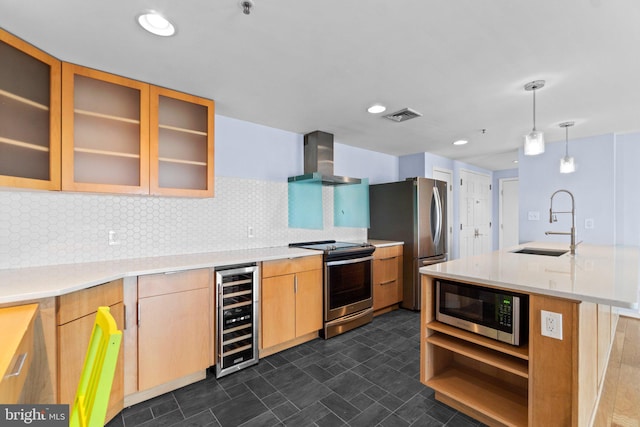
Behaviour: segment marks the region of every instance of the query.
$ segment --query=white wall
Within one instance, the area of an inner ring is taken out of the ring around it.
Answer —
[[[576,216],[576,228],[578,240],[593,244],[603,244],[607,245],[615,243],[615,144],[615,134],[609,134],[594,137],[570,140],[569,151],[576,161],[577,171],[571,174],[560,174],[559,169],[560,158],[565,155],[565,142],[547,143],[545,153],[537,156],[524,156],[521,149],[519,159],[520,194],[519,198],[520,210],[520,241],[556,241],[569,243],[569,236],[546,236],[544,231],[569,231],[571,226],[571,214],[557,214],[557,223],[549,224],[550,197],[556,190],[565,189],[573,193],[575,198]],[[571,211],[570,198],[567,194],[558,194],[554,200],[554,210]],[[539,220],[528,220],[528,212],[539,212]],[[594,229],[585,229],[585,219],[593,219]]]
[[[617,244],[640,246],[640,133],[629,133],[631,134],[616,135],[615,153],[616,157],[616,173],[615,177],[616,187],[616,235],[615,239]]]
[[[499,181],[506,178],[517,178],[519,175],[519,171],[516,167],[515,169],[509,169],[498,171],[494,171],[492,183],[493,191],[494,196],[492,202],[493,221],[494,225],[492,228],[492,240],[493,238],[492,246],[493,250],[499,250],[499,225],[502,221],[500,219],[499,201],[500,197],[499,192],[500,188]]]

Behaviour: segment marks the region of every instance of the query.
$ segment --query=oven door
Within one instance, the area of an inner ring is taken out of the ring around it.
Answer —
[[[325,321],[330,321],[372,307],[372,256],[359,258],[325,262],[324,287],[324,293]]]

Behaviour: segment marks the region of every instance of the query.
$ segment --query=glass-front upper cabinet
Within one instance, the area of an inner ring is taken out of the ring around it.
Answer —
[[[60,128],[59,124],[61,88],[60,83],[61,62],[12,35],[0,29],[0,186],[53,190],[60,190]]]
[[[151,194],[194,197],[213,197],[214,193],[214,101],[151,85],[150,106],[151,115],[150,120],[150,190]]]
[[[149,84],[68,63],[63,63],[62,72],[62,190],[97,192],[149,194]]]

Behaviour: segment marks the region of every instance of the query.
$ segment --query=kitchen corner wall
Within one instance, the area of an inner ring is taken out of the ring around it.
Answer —
[[[368,229],[333,227],[333,187],[323,187],[323,230],[288,229],[287,177],[302,173],[303,136],[221,116],[216,116],[215,198],[205,199],[35,191],[0,190],[0,269],[215,251],[281,246],[291,242],[328,239],[365,241]],[[379,170],[397,171],[397,157],[351,147],[344,148],[335,156],[341,173],[352,176],[385,179]],[[109,230],[116,233],[117,245],[108,245]],[[253,228],[254,238],[248,238],[248,226]]]

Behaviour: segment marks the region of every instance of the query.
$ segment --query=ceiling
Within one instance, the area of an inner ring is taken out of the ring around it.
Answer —
[[[536,124],[549,141],[564,141],[564,130],[558,126],[560,122],[575,121],[569,139],[615,132],[627,132],[640,130],[640,85],[634,83],[640,74],[640,1],[636,0],[291,0],[257,0],[250,15],[243,14],[238,0],[0,0],[0,27],[63,60],[214,99],[217,114],[298,133],[320,130],[332,133],[340,143],[398,156],[426,151],[494,170],[513,168],[524,136],[533,126],[533,96],[523,86],[533,80],[546,80],[546,86],[536,92]],[[160,11],[177,26],[177,35],[167,38],[153,36],[137,26],[136,15],[150,9]],[[400,124],[365,112],[375,102],[386,105],[388,114],[409,106],[423,115]],[[452,146],[453,141],[464,137],[470,141],[466,146]]]

